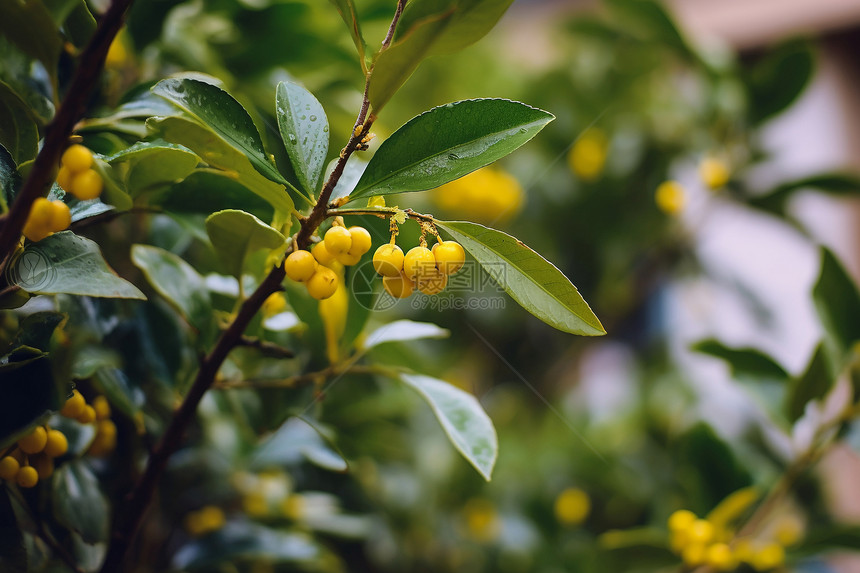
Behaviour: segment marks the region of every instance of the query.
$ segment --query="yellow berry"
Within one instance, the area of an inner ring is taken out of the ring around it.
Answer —
[[[20,464],[17,459],[11,456],[7,456],[0,459],[0,479],[11,481],[15,479],[20,469]]]
[[[316,273],[306,282],[307,290],[312,297],[318,300],[326,299],[332,296],[337,289],[337,276],[334,271],[326,267],[319,267]]]
[[[785,560],[785,553],[783,547],[777,543],[771,543],[754,552],[749,562],[752,567],[758,571],[767,571],[783,565]]]
[[[724,186],[730,180],[730,172],[728,166],[724,161],[711,157],[702,160],[699,166],[699,175],[705,185],[712,190],[718,189]]]
[[[58,200],[50,201],[52,208],[52,212],[50,220],[50,230],[54,232],[59,232],[67,229],[71,223],[71,214],[68,206],[62,201]]]
[[[462,246],[458,243],[454,241],[444,241],[434,245],[432,251],[438,269],[447,275],[452,275],[461,269],[465,262],[465,252]]]
[[[586,492],[578,488],[567,488],[561,492],[555,501],[554,507],[554,511],[556,518],[562,525],[569,526],[579,525],[583,522],[590,512],[591,504],[589,497]]]
[[[17,484],[23,488],[33,488],[38,482],[39,478],[37,470],[31,466],[25,466],[20,469],[16,477]]]
[[[89,405],[85,405],[82,411],[77,418],[77,421],[82,424],[88,424],[93,423],[96,419],[96,415],[95,411],[93,407]]]
[[[342,264],[346,266],[353,266],[357,264],[361,259],[361,255],[357,254],[352,254],[348,252],[347,253],[343,253],[336,256],[336,260]]]
[[[68,191],[71,189],[71,184],[74,174],[69,168],[65,166],[61,166],[58,172],[56,182],[63,190]]]
[[[373,266],[377,273],[383,276],[391,277],[395,277],[399,276],[403,267],[404,258],[404,254],[402,250],[399,246],[392,244],[386,244],[379,247],[375,252],[373,256]]]
[[[415,287],[414,283],[402,273],[401,273],[394,277],[388,276],[383,277],[383,287],[392,297],[399,299],[407,298],[412,294]]]
[[[37,222],[29,218],[25,223],[21,233],[29,240],[33,242],[38,242],[51,235],[51,231],[41,222]]]
[[[359,257],[369,251],[372,245],[372,241],[370,233],[365,228],[358,226],[353,226],[348,229],[351,237],[351,246],[348,252],[351,255],[357,255]]]
[[[43,197],[38,197],[33,203],[23,230],[24,235],[30,240],[36,242],[41,240],[50,235],[52,228],[52,222],[54,215],[54,208],[51,201]]]
[[[668,520],[668,527],[670,531],[675,532],[688,529],[697,519],[695,514],[691,511],[682,509],[671,514]]]
[[[693,543],[685,546],[681,553],[681,557],[684,563],[689,567],[695,567],[705,563],[707,555],[707,548],[704,544],[698,543]]]
[[[706,544],[712,542],[714,535],[714,526],[709,521],[702,519],[698,519],[690,525],[687,531],[687,538],[690,543],[695,544]]]
[[[87,170],[91,167],[93,160],[92,152],[87,148],[79,144],[75,144],[66,149],[61,158],[61,164],[74,174],[83,172]]]
[[[33,456],[31,460],[31,466],[35,469],[40,480],[45,480],[51,477],[54,471],[54,464],[52,459],[44,455]]]
[[[584,132],[573,145],[568,156],[568,163],[570,168],[582,181],[594,181],[602,174],[607,158],[609,142],[603,131],[596,128],[591,128]]]
[[[87,453],[92,456],[102,456],[111,452],[116,448],[116,434],[117,432],[115,424],[109,419],[98,421],[96,436]]]
[[[656,203],[659,209],[665,213],[671,215],[677,215],[682,211],[686,203],[686,196],[684,188],[677,181],[665,181],[658,186],[655,196]]]
[[[72,396],[68,399],[66,401],[60,412],[61,415],[70,418],[76,418],[81,415],[86,405],[85,399],[78,390],[74,390]]]
[[[106,396],[100,395],[93,400],[92,405],[94,409],[96,416],[96,420],[101,420],[109,418],[111,414],[111,408]]]
[[[38,426],[28,435],[18,441],[18,446],[25,454],[35,454],[40,452],[45,448],[47,441],[47,433],[44,427]]]
[[[352,237],[350,231],[341,226],[332,226],[325,234],[324,243],[328,252],[335,256],[349,251],[352,245]]]
[[[54,458],[64,455],[68,450],[68,441],[65,435],[59,430],[52,429],[47,432],[47,441],[44,450],[45,455]]]
[[[707,548],[706,562],[709,566],[718,571],[732,571],[739,565],[738,560],[732,552],[731,548],[725,543],[716,543]]]
[[[800,541],[803,535],[803,524],[799,518],[795,516],[785,516],[779,520],[775,534],[776,541],[783,546],[790,546]]]
[[[426,295],[432,296],[441,293],[447,285],[449,276],[434,268],[434,274],[427,276],[422,276],[420,281],[417,284],[419,291]]]
[[[262,306],[262,311],[264,316],[267,317],[275,316],[283,311],[288,307],[283,293],[277,292],[269,296],[264,302]],[[314,264],[316,267],[316,263],[314,259]]]
[[[311,252],[318,264],[325,266],[328,266],[335,262],[335,256],[327,250],[324,241],[319,241],[313,248]]]
[[[298,282],[304,282],[311,278],[317,269],[318,264],[313,255],[309,251],[303,250],[295,250],[286,258],[285,265],[285,270],[288,277],[292,280]]]
[[[88,169],[74,176],[71,183],[71,187],[68,191],[80,200],[89,200],[97,198],[101,194],[103,187],[103,181],[100,175],[92,169]]]
[[[403,272],[408,278],[414,282],[420,282],[423,277],[432,277],[437,271],[435,258],[429,248],[421,246],[416,246],[408,251],[404,257],[403,268]]]

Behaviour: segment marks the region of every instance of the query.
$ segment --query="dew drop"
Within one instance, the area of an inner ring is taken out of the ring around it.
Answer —
[[[328,133],[329,129],[328,125],[326,125],[325,127],[324,125],[323,131],[324,133]]]
[[[311,122],[315,122],[317,120],[317,116],[313,115],[312,114],[309,118]]]
[[[519,132],[523,134],[527,133],[528,130],[524,127],[519,129]]]
[[[295,135],[291,134],[289,134],[288,137],[290,144],[294,145],[297,143],[297,139]]]
[[[307,116],[303,114],[303,115],[300,116],[300,120],[304,121],[305,120],[307,119]]]
[[[456,160],[460,159],[459,155],[455,153],[449,153],[448,155],[448,159],[453,161]]]

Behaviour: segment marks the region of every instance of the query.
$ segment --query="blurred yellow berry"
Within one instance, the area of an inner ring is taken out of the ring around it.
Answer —
[[[69,418],[77,418],[82,413],[86,403],[84,398],[78,390],[74,390],[72,396],[68,398],[60,411],[60,414]]]
[[[403,267],[404,255],[403,251],[399,246],[392,244],[384,244],[377,249],[374,254],[372,259],[374,268],[379,275],[393,277],[399,276]]]
[[[665,181],[658,186],[655,196],[655,200],[658,208],[663,212],[669,215],[677,215],[683,210],[686,204],[686,194],[684,189],[677,181]]]
[[[443,209],[464,218],[490,224],[506,221],[518,213],[523,203],[524,192],[518,181],[511,175],[499,168],[487,166],[437,188],[433,193],[434,201]]]
[[[64,455],[68,450],[68,441],[65,435],[59,430],[52,429],[47,432],[47,441],[44,450],[45,455],[54,458]]]
[[[271,294],[263,303],[262,308],[263,315],[266,317],[274,316],[284,311],[287,306],[285,297],[281,292]]]
[[[96,419],[96,415],[95,411],[93,407],[89,405],[85,405],[82,411],[76,419],[79,423],[84,424],[89,424],[93,423]]]
[[[401,273],[396,276],[383,276],[383,286],[386,292],[395,298],[400,299],[409,297],[413,292],[415,287],[413,282],[401,272]]]
[[[96,429],[96,436],[87,452],[88,456],[99,457],[104,456],[110,453],[116,448],[117,438],[117,431],[116,426],[109,418],[98,422]]]
[[[751,562],[755,553],[755,547],[751,540],[747,538],[743,538],[736,541],[733,545],[733,552],[735,556],[739,561],[749,563]]]
[[[44,427],[36,426],[30,434],[18,440],[17,444],[21,451],[27,454],[35,454],[40,452],[45,448],[47,441],[47,433]]]
[[[7,456],[0,459],[0,479],[10,481],[15,480],[20,468],[20,464],[17,459],[11,456]]]
[[[63,201],[57,200],[51,201],[52,211],[50,222],[50,230],[54,232],[59,232],[68,228],[71,223],[71,214],[68,206]]]
[[[293,521],[298,521],[302,519],[306,511],[306,505],[304,497],[299,494],[294,494],[286,497],[281,504],[281,510],[284,516]]]
[[[82,173],[90,168],[93,162],[93,154],[89,149],[79,144],[74,144],[67,148],[64,152],[61,158],[61,164],[74,174]]]
[[[23,488],[30,488],[35,487],[39,480],[39,478],[37,470],[31,466],[26,466],[19,469],[16,477],[16,481],[19,486]]]
[[[471,499],[466,504],[464,508],[464,517],[467,534],[476,541],[485,542],[489,542],[495,540],[499,535],[501,528],[500,518],[494,506],[490,501],[483,499]]]
[[[709,566],[718,571],[732,571],[739,565],[738,560],[727,543],[716,543],[707,548],[706,562]]]
[[[687,529],[697,520],[697,516],[693,512],[683,509],[682,510],[678,510],[671,514],[667,522],[669,530],[673,532],[681,531]]]
[[[699,175],[704,184],[710,189],[714,190],[721,188],[727,184],[730,178],[730,171],[728,165],[722,160],[712,157],[706,157],[699,165]]]
[[[607,158],[609,142],[603,131],[597,128],[590,128],[581,135],[572,146],[568,158],[568,164],[573,173],[582,180],[590,182],[599,178],[603,171]]]
[[[350,231],[340,225],[329,228],[324,237],[324,243],[327,251],[334,256],[348,252],[352,245],[352,237]]]
[[[591,505],[590,499],[586,492],[578,488],[567,488],[560,493],[556,499],[554,505],[554,511],[556,518],[562,525],[569,526],[573,526],[581,524],[590,513]]]
[[[334,271],[324,266],[320,266],[311,278],[305,283],[309,294],[314,298],[318,300],[326,299],[332,296],[335,292],[337,288],[338,282],[337,276]]]
[[[713,540],[715,531],[713,526],[708,520],[698,519],[691,524],[687,530],[687,538],[689,543],[694,544],[708,544]]]
[[[122,30],[114,39],[111,43],[105,60],[105,65],[110,68],[115,68],[123,66],[128,61],[130,57],[128,49],[126,47],[125,34]]]
[[[268,512],[268,505],[264,496],[258,492],[251,492],[243,497],[242,502],[244,511],[250,516],[255,517],[265,516]]]
[[[37,242],[49,236],[53,230],[53,219],[55,211],[51,201],[43,197],[38,197],[32,205],[23,229],[23,233],[26,238],[34,242]]]
[[[775,534],[775,538],[777,542],[785,547],[793,545],[802,539],[803,533],[803,524],[799,518],[795,516],[788,515],[780,518],[777,524]]]
[[[191,512],[185,517],[185,526],[187,531],[193,536],[201,536],[222,529],[226,522],[226,518],[222,509],[216,506],[205,506],[199,510]]]
[[[295,250],[285,259],[285,270],[288,277],[292,280],[298,282],[306,282],[316,272],[318,264],[314,256],[309,251],[303,250]]]
[[[783,547],[777,543],[769,543],[754,552],[748,562],[752,567],[758,571],[767,571],[778,567],[784,564],[785,560],[785,552]]]
[[[74,176],[71,183],[71,187],[68,191],[79,200],[91,200],[97,198],[102,192],[104,183],[100,175],[92,169],[88,169]]]
[[[109,418],[111,414],[111,408],[106,396],[100,395],[93,400],[92,405],[94,409],[96,416],[96,420],[103,420]]]
[[[71,184],[74,174],[69,168],[65,166],[61,166],[58,172],[56,181],[59,186],[65,191],[69,192],[71,188]]]
[[[689,567],[694,567],[705,564],[708,551],[706,545],[701,543],[691,543],[684,547],[681,553],[681,557],[685,565]]]

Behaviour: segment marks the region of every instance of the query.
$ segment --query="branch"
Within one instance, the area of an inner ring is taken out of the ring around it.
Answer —
[[[232,381],[221,382],[216,385],[216,389],[258,388],[293,388],[301,384],[313,383],[319,380],[343,374],[387,374],[391,370],[375,365],[355,365],[351,362],[333,365],[321,370],[292,376],[281,379],[267,379]]]
[[[236,345],[257,349],[265,356],[279,358],[291,358],[295,356],[294,352],[290,349],[274,343],[256,338],[246,336],[242,336]]]
[[[75,125],[83,115],[88,101],[98,82],[109,47],[123,24],[128,10],[134,0],[114,0],[102,19],[91,40],[83,52],[67,92],[52,122],[47,126],[42,148],[35,160],[29,174],[8,213],[1,218],[0,239],[0,273],[4,270],[18,242],[33,202],[40,196],[44,196],[54,180],[60,158]]]

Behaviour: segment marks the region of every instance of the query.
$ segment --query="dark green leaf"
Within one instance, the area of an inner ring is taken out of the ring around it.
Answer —
[[[96,21],[84,0],[76,0],[64,23],[63,28],[66,34],[75,47],[82,48],[89,42],[97,27]]]
[[[691,49],[662,3],[652,0],[608,0],[608,4],[612,12],[613,21],[622,23],[622,25],[636,32],[639,37],[676,50],[680,54],[687,57],[694,55],[694,51]]]
[[[77,379],[84,379],[92,377],[99,369],[106,368],[116,368],[120,366],[122,362],[120,356],[115,352],[109,349],[95,345],[88,345],[81,348],[75,355],[72,362],[71,371],[72,378]]]
[[[318,189],[320,175],[324,168],[329,142],[329,125],[323,107],[311,93],[301,86],[292,82],[282,82],[277,85],[276,100],[276,108],[279,130],[287,151],[289,158],[300,184],[310,197],[315,196]]]
[[[813,290],[813,299],[825,332],[824,341],[826,351],[834,372],[839,372],[848,359],[854,342],[860,341],[860,294],[856,284],[832,252],[826,249],[821,249],[821,269],[818,280]]]
[[[267,249],[272,250],[283,247],[286,243],[286,239],[283,234],[261,221],[251,214],[238,210],[224,210],[213,214],[206,219],[206,230],[214,248],[218,255],[224,263],[228,272],[234,276],[241,277],[245,261],[248,256],[261,249]]]
[[[225,175],[236,181],[265,200],[281,213],[292,213],[294,203],[282,185],[273,182],[259,174],[251,164],[246,156],[232,147],[212,131],[192,121],[178,117],[168,117],[166,118],[153,118],[147,121],[147,127],[159,134],[165,140],[180,144],[190,149],[211,166],[223,170]]]
[[[797,191],[812,189],[839,196],[857,194],[860,190],[860,178],[853,174],[833,172],[820,174],[780,184],[768,192],[748,199],[748,204],[755,207],[781,216],[785,215],[787,202]]]
[[[107,398],[112,406],[130,418],[134,418],[139,412],[145,398],[141,389],[134,386],[123,371],[118,368],[100,368],[95,374],[93,378],[96,385]]]
[[[68,203],[72,218],[72,222],[74,222],[115,210],[113,206],[108,205],[97,199],[83,201],[75,200],[70,200]]]
[[[408,3],[398,24],[395,42],[407,35],[423,21],[429,18],[435,18],[451,12],[451,17],[446,20],[446,25],[435,40],[428,55],[448,54],[459,51],[484,37],[496,24],[514,0],[413,0]]]
[[[860,525],[844,525],[836,524],[824,526],[818,525],[808,531],[798,546],[792,549],[792,553],[804,555],[814,555],[824,553],[828,551],[851,550],[855,551],[860,545]]]
[[[57,63],[62,47],[62,39],[57,26],[54,22],[51,15],[42,0],[0,0],[0,32],[10,42],[15,45],[23,52],[41,62],[52,77],[56,74]]]
[[[132,246],[131,257],[134,264],[141,269],[150,284],[163,297],[193,326],[201,332],[208,331],[212,324],[212,308],[210,298],[203,277],[192,267],[180,257],[163,249],[147,245],[137,244]]]
[[[0,143],[11,155],[16,165],[35,158],[38,148],[39,133],[33,117],[26,103],[5,82],[0,82]]]
[[[676,462],[682,467],[675,469],[674,474],[686,491],[685,495],[697,504],[688,506],[692,511],[704,513],[712,509],[729,494],[752,484],[749,472],[734,453],[729,443],[725,441],[707,424],[699,422],[678,438],[676,456]]]
[[[162,141],[138,142],[106,159],[112,166],[121,170],[126,189],[133,198],[143,193],[156,190],[180,181],[193,172],[200,161],[197,155],[183,146]]]
[[[104,542],[108,539],[109,505],[99,486],[98,480],[86,462],[80,459],[66,462],[57,469],[53,478],[53,495],[54,513],[58,522],[69,529],[78,533],[88,543]]]
[[[93,168],[101,177],[104,183],[104,188],[100,197],[103,202],[107,203],[121,211],[127,211],[133,207],[133,200],[127,193],[124,182],[120,178],[120,174],[98,155],[94,160],[93,164]]]
[[[351,35],[359,56],[360,64],[363,70],[367,70],[365,62],[367,45],[363,37],[354,2],[353,0],[331,0],[337,9],[350,31]]]
[[[2,194],[1,200],[3,205],[8,207],[11,203],[18,191],[22,183],[20,175],[13,157],[1,144],[0,146],[0,190]]]
[[[788,373],[770,357],[758,350],[751,348],[735,348],[729,347],[715,339],[708,339],[696,343],[692,346],[693,350],[722,359],[728,363],[734,377],[755,380],[771,380],[786,381],[789,377]]]
[[[329,444],[329,438],[324,436],[314,426],[299,417],[292,417],[256,448],[251,457],[253,468],[264,469],[297,464],[305,459],[320,467],[334,471],[342,472],[348,469],[347,462],[340,453]]]
[[[97,297],[118,298],[145,299],[144,295],[132,284],[114,273],[103,259],[98,246],[95,242],[68,231],[64,231],[50,236],[37,243],[30,243],[11,263],[11,282],[18,285],[24,290],[33,294],[54,294],[63,293]]]
[[[786,409],[787,416],[791,422],[796,422],[804,413],[808,402],[824,397],[834,385],[836,378],[829,362],[824,344],[822,342],[816,349],[806,369],[800,376],[793,380],[787,396]]]
[[[364,348],[369,349],[379,345],[391,342],[400,342],[431,338],[446,338],[450,335],[450,331],[432,323],[419,322],[403,319],[384,324],[369,334],[368,334],[364,342]]]
[[[65,318],[63,314],[55,311],[40,311],[27,316],[21,320],[19,327],[19,331],[12,346],[28,346],[46,352],[50,349],[50,342],[55,329]]]
[[[590,336],[606,334],[603,327],[571,281],[564,276],[560,270],[519,240],[505,233],[470,222],[437,222],[436,225],[461,244],[505,291],[526,310],[544,322],[564,332]]]
[[[554,115],[521,103],[502,99],[479,99],[460,101],[435,108],[412,119],[384,141],[369,163],[350,198],[355,199],[376,195],[432,189],[474,171],[511,153],[535,136],[547,124],[554,119]]]
[[[0,392],[4,398],[0,402],[0,450],[16,440],[19,435],[48,414],[50,410],[59,409],[61,396],[55,384],[50,363],[46,354],[29,347],[19,347],[0,359]]]
[[[0,571],[7,573],[28,573],[28,557],[22,531],[17,522],[7,488],[0,486]]]
[[[418,393],[429,404],[451,442],[455,447],[475,468],[485,479],[489,482],[498,454],[498,442],[496,432],[490,419],[474,396],[446,382],[423,375],[401,373],[399,378]]]
[[[172,78],[161,81],[152,88],[153,93],[162,97],[182,109],[197,121],[209,128],[232,147],[247,157],[256,170],[272,181],[285,185],[290,185],[277,170],[266,153],[260,135],[249,114],[240,103],[224,90],[216,86],[199,80],[188,78]]]
[[[747,85],[749,90],[750,108],[750,118],[753,124],[758,124],[778,114],[790,106],[800,95],[809,83],[813,75],[815,66],[815,55],[809,43],[801,40],[794,40],[776,48],[750,70]]]

